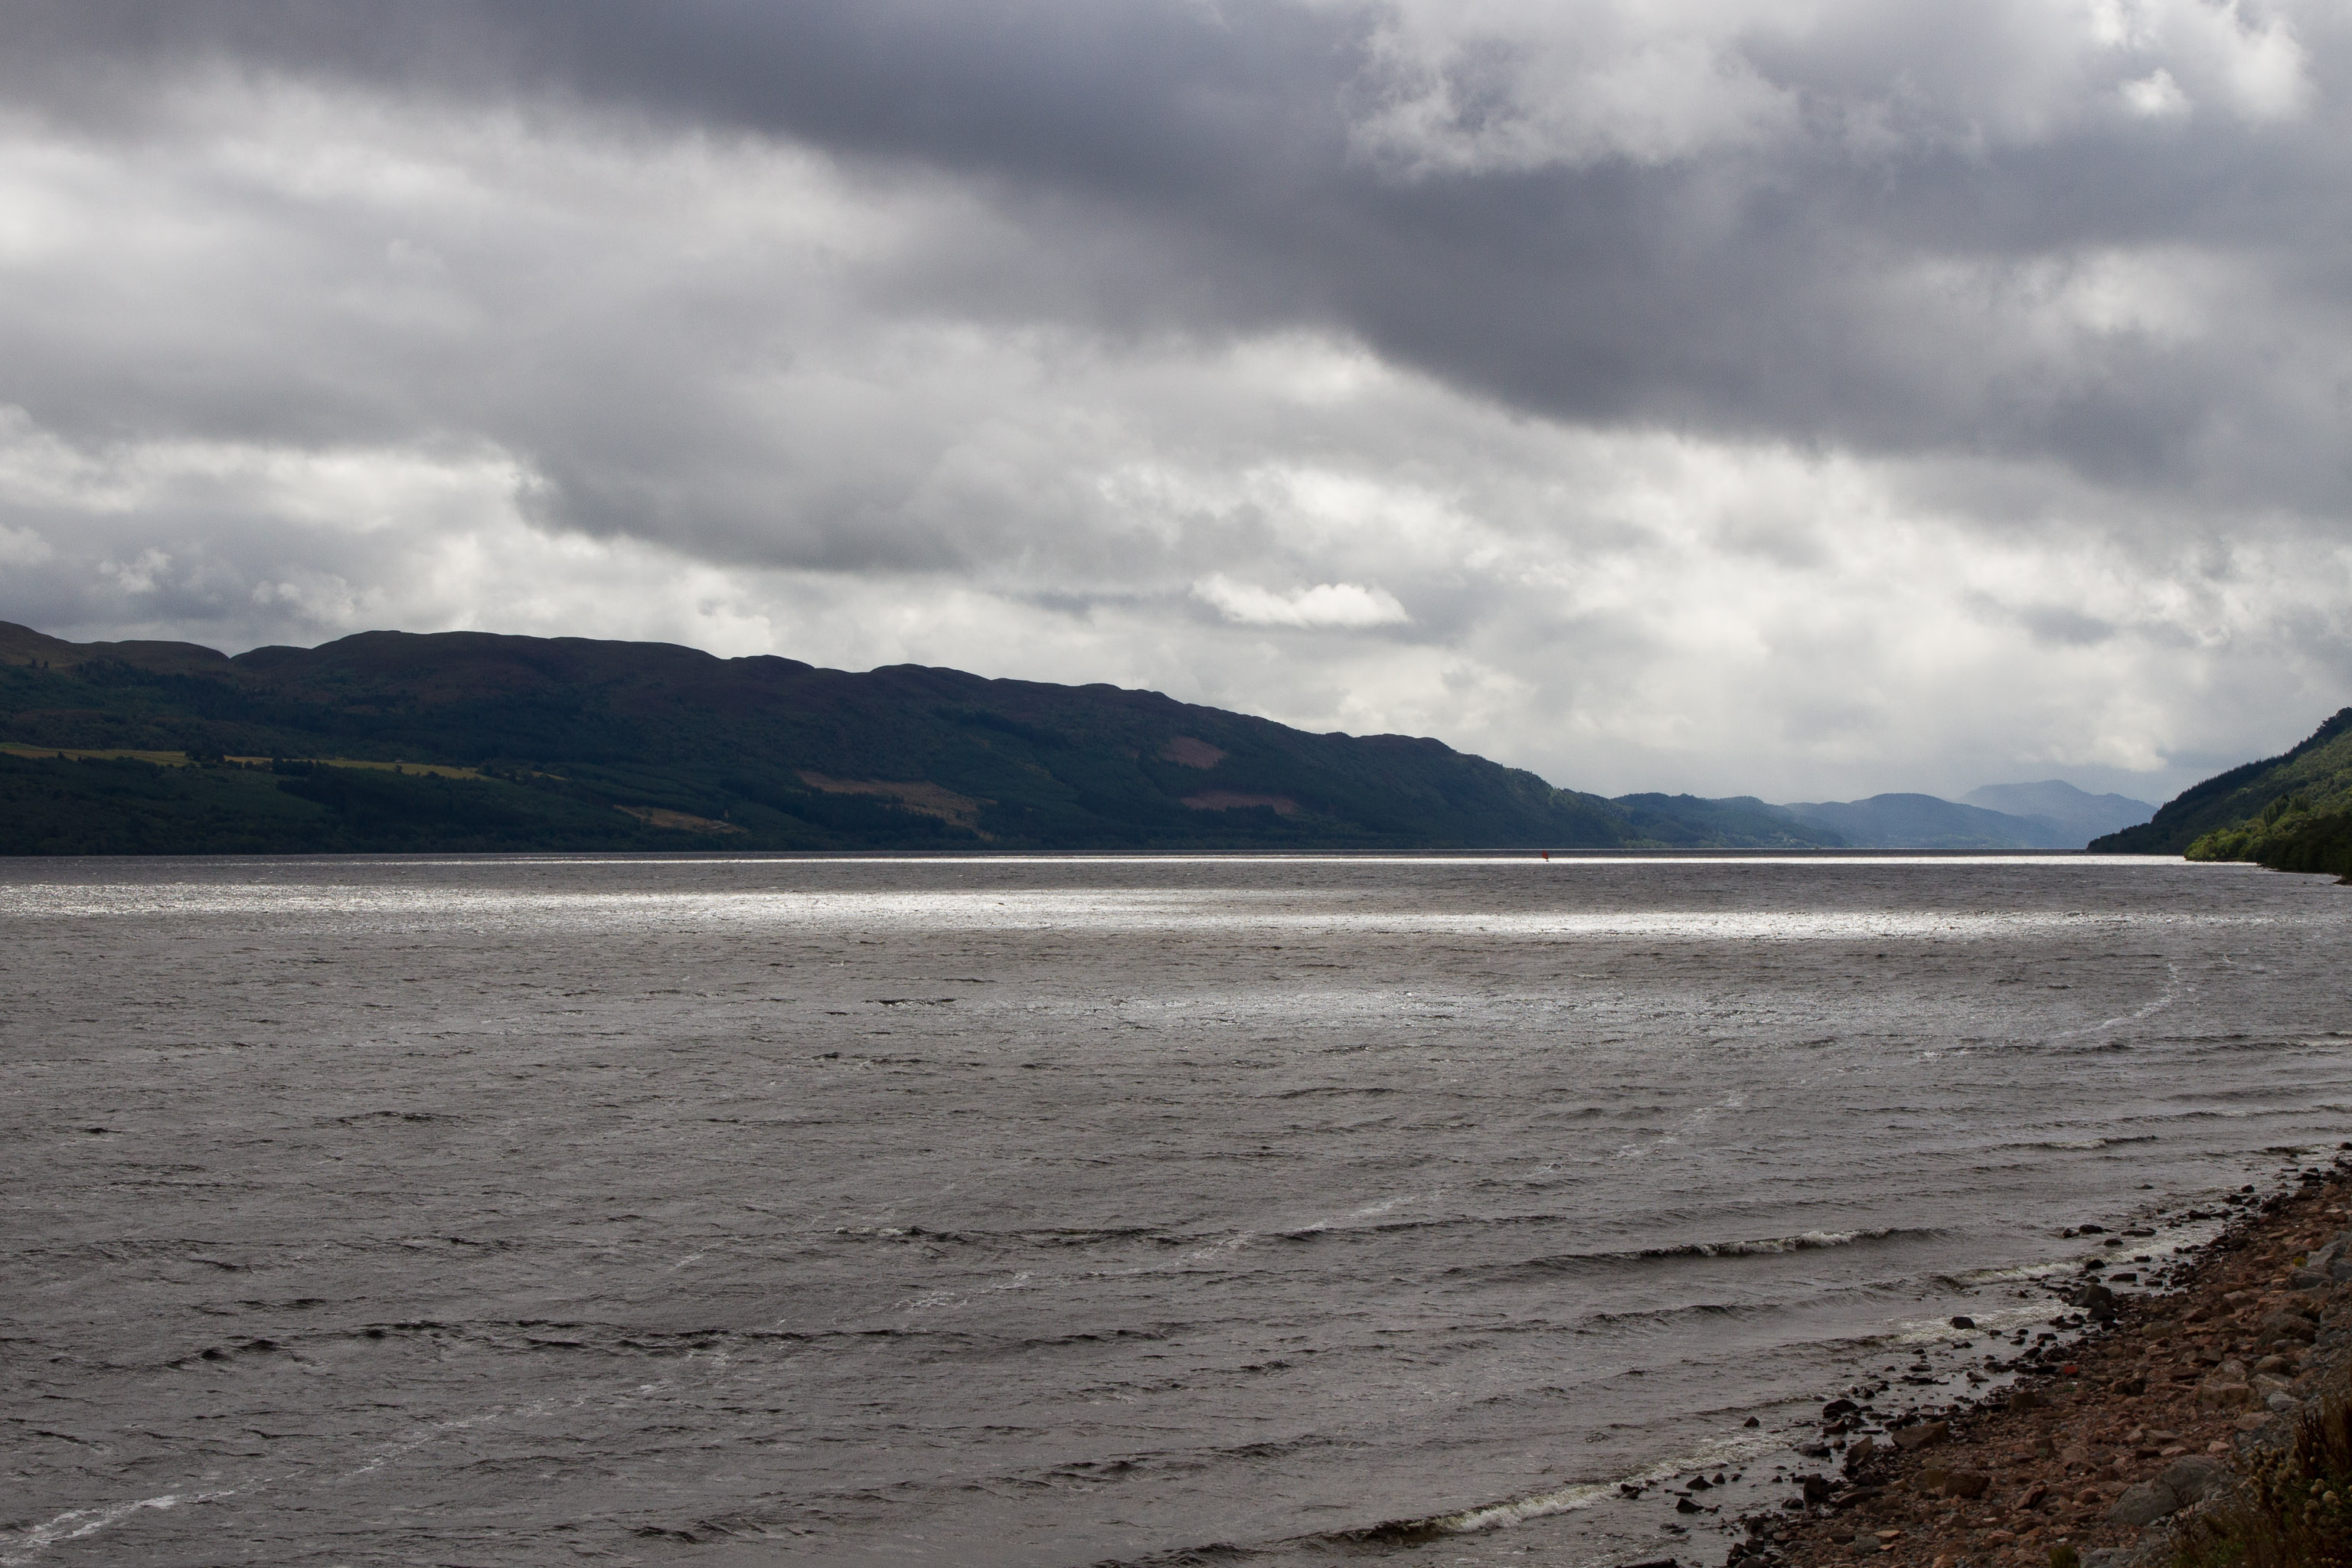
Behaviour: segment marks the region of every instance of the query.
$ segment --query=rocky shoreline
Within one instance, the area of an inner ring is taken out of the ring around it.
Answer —
[[[2340,1154],[2332,1169],[2304,1169],[2290,1187],[2250,1206],[2175,1274],[2166,1293],[2119,1294],[2104,1283],[2101,1259],[2086,1260],[2068,1299],[2080,1311],[2081,1338],[1991,1339],[1984,1364],[2007,1375],[2004,1386],[1948,1405],[1883,1411],[1872,1404],[1885,1385],[1865,1385],[1823,1407],[1821,1441],[1804,1448],[1820,1468],[1789,1476],[1794,1491],[1779,1509],[1748,1514],[1727,1568],[1812,1568],[1868,1559],[1892,1568],[2063,1568],[2070,1552],[2086,1568],[2166,1562],[2178,1526],[2229,1494],[2246,1458],[2285,1439],[2307,1402],[2345,1385],[2352,1338],[2352,1161]]]

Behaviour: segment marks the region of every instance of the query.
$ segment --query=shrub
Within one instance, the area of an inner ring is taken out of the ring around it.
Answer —
[[[2300,1417],[2292,1443],[2256,1455],[2246,1468],[2245,1483],[2232,1500],[2194,1521],[2181,1542],[2176,1568],[2340,1568],[2352,1563],[2352,1400],[2341,1386]]]

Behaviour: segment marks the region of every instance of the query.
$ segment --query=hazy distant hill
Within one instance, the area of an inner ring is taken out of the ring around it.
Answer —
[[[2282,869],[2328,872],[2352,878],[2352,708],[2345,708],[2323,723],[2312,735],[2281,756],[2241,765],[2195,785],[2161,807],[2151,821],[2093,841],[2092,849],[2110,852],[2182,853],[2201,859],[2249,859]]]
[[[1284,848],[1287,847],[1613,847],[1649,841],[1624,809],[1423,738],[1318,734],[1141,691],[1003,680],[910,665],[850,674],[775,658],[724,659],[677,646],[456,634],[364,633],[312,649],[268,647],[232,658],[192,644],[70,644],[0,622],[0,848],[12,852],[730,847]],[[27,747],[119,754],[61,760],[25,755]]]
[[[2065,847],[2082,847],[2093,838],[2147,821],[2156,813],[2156,805],[2116,794],[2094,795],[2061,780],[1982,786],[1961,797],[1961,803],[2015,816],[2044,822],[2067,841]]]
[[[1804,822],[1841,834],[1848,843],[1858,847],[1954,849],[2076,848],[2083,840],[2063,826],[2037,818],[2018,816],[1918,794],[1897,793],[1843,803],[1792,803],[1782,808]]]
[[[1614,797],[1612,804],[1624,810],[1643,839],[1664,846],[1765,848],[1846,847],[1849,840],[1835,831],[1752,796],[1711,798],[1651,793]]]

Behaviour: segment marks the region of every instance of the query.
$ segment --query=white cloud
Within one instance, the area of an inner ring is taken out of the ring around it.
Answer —
[[[2044,145],[2096,116],[2102,80],[2137,115],[2173,115],[2201,97],[2250,121],[2281,121],[2305,112],[2313,94],[2309,57],[2290,17],[2227,0],[2008,0],[1964,8],[1890,5],[1871,0],[1322,0],[1326,9],[1364,16],[1371,32],[1371,68],[1354,94],[1352,134],[1360,155],[1406,175],[1520,171],[1613,161],[1658,165],[1726,153],[1754,153],[1822,138],[1873,160],[1902,150]]]
[[[0,564],[17,566],[31,566],[46,562],[54,556],[55,551],[40,533],[30,528],[0,527]]]
[[[1216,608],[1227,620],[1248,626],[1311,628],[1362,628],[1407,623],[1411,618],[1394,596],[1383,589],[1348,583],[1328,583],[1285,593],[1234,581],[1220,574],[1205,577],[1192,586],[1193,595]]]
[[[2189,107],[2189,100],[2168,71],[2159,67],[2144,78],[2126,82],[2119,90],[2126,104],[2135,113],[2150,119],[2184,113]]]

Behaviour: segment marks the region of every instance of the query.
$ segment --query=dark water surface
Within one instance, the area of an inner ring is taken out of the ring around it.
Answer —
[[[1593,1500],[1650,1466],[1751,1462],[1827,1393],[1937,1338],[1949,1313],[2038,1325],[2048,1299],[2016,1288],[2082,1256],[2062,1226],[2123,1222],[2262,1176],[2348,1133],[2352,889],[2242,868],[2060,858],[1170,860],[391,859],[18,862],[0,868],[1,1563],[1095,1563],[1229,1544],[1251,1561],[1619,1562],[1662,1554],[1657,1529]],[[1391,1521],[1437,1521],[1422,1542],[1349,1536]]]

